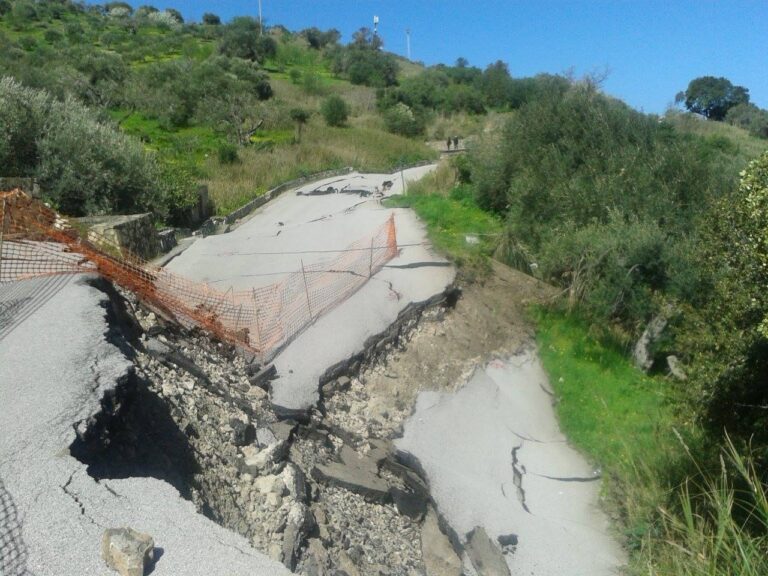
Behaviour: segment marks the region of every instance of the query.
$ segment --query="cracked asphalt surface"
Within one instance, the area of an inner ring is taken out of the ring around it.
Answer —
[[[373,233],[394,213],[400,253],[351,296],[323,315],[291,342],[273,361],[279,377],[271,383],[271,400],[276,407],[290,411],[307,411],[319,401],[318,381],[327,368],[362,351],[366,339],[385,330],[411,302],[421,302],[445,290],[455,279],[455,268],[426,245],[426,229],[411,210],[403,209],[386,209],[376,198],[344,193],[310,195],[311,191],[329,188],[372,191],[388,180],[393,183],[386,195],[402,193],[402,181],[417,180],[436,167],[429,165],[404,171],[402,179],[399,174],[362,174],[356,173],[312,183],[285,193],[262,207],[230,233],[200,239],[167,265],[171,271],[199,281],[207,282],[221,290],[240,290],[273,283],[306,265],[316,264],[337,255],[331,253]]]
[[[538,576],[606,576],[618,573],[625,560],[624,552],[610,533],[608,520],[598,507],[599,477],[580,454],[570,447],[558,427],[546,376],[534,349],[530,348],[508,359],[494,360],[476,370],[467,383],[454,393],[423,392],[419,395],[414,413],[405,424],[403,437],[395,442],[398,449],[417,458],[429,479],[431,492],[441,514],[462,539],[476,526],[483,526],[493,540],[513,534],[518,537],[514,552],[504,556],[512,574],[534,574]]]
[[[290,575],[286,568],[252,549],[247,541],[197,513],[192,503],[182,499],[172,486],[154,478],[133,478],[98,482],[87,474],[86,467],[70,455],[68,448],[75,437],[75,429],[99,411],[101,398],[128,374],[132,364],[114,344],[106,340],[106,295],[81,277],[69,277],[52,291],[40,288],[49,279],[39,278],[17,282],[12,290],[0,289],[0,299],[10,311],[10,298],[25,302],[25,321],[17,324],[0,342],[0,527],[0,576],[60,576],[64,574],[97,575],[109,573],[100,556],[100,539],[105,528],[129,526],[154,536],[159,557],[153,572],[154,576],[211,575]]]

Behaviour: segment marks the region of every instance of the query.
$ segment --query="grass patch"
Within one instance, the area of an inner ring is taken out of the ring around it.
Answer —
[[[588,323],[575,316],[539,308],[533,314],[537,327],[537,337],[541,358],[559,400],[557,410],[562,429],[572,442],[597,463],[614,468],[632,467],[639,457],[646,457],[659,451],[659,443],[668,444],[673,440],[671,429],[675,422],[669,394],[669,384],[662,379],[648,377],[629,362],[621,348],[600,340],[591,334]]]
[[[148,118],[137,112],[131,112],[117,109],[109,112],[111,117],[125,133],[140,138],[149,149],[164,153],[184,156],[187,161],[201,163],[217,151],[218,147],[227,140],[221,135],[216,133],[210,126],[200,125],[193,125],[172,130],[162,127],[157,120]]]
[[[630,565],[630,573],[645,573],[642,564],[648,560],[641,552],[647,549],[647,543],[660,535],[662,521],[658,509],[668,502],[672,491],[689,472],[691,464],[675,434],[676,430],[682,431],[691,443],[695,442],[692,434],[682,428],[675,412],[675,400],[668,382],[661,378],[648,377],[629,362],[619,346],[596,337],[588,322],[577,316],[552,309],[537,307],[529,311],[537,327],[537,340],[540,356],[558,400],[556,410],[562,431],[603,473],[603,493],[609,515],[615,519],[625,545],[633,552]]]
[[[457,187],[448,197],[438,193],[424,194],[411,194],[404,196],[394,196],[384,202],[389,207],[399,207],[412,208],[426,224],[430,240],[435,247],[444,252],[460,266],[483,267],[486,259],[491,253],[503,224],[496,218],[478,207],[462,187]]]

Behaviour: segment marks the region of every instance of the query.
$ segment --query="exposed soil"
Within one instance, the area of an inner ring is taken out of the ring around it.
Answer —
[[[526,317],[526,307],[542,302],[557,295],[556,289],[536,279],[493,261],[491,273],[482,279],[464,284],[461,295],[454,309],[437,308],[427,311],[405,344],[391,351],[384,360],[364,367],[358,378],[352,380],[349,392],[326,398],[326,420],[364,437],[372,431],[379,437],[391,438],[399,435],[404,420],[408,417],[420,391],[427,390],[452,391],[463,384],[476,366],[491,357],[509,357],[525,343],[532,340],[534,332]]]

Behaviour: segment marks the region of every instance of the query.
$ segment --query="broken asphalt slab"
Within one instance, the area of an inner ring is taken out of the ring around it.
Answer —
[[[132,478],[97,481],[87,474],[86,466],[69,455],[69,448],[76,436],[101,409],[101,401],[110,397],[118,383],[131,376],[132,363],[106,336],[109,330],[106,315],[107,296],[82,277],[72,278],[33,308],[26,320],[0,340],[0,486],[1,492],[0,524],[13,531],[14,539],[0,542],[2,558],[18,558],[13,572],[55,576],[63,574],[109,574],[99,551],[105,529],[127,525],[152,536],[156,547],[153,576],[216,575],[275,575],[290,574],[286,568],[253,549],[245,539],[221,527],[202,515],[168,483],[152,478]],[[35,298],[43,277],[0,286],[0,301],[7,295]]]
[[[424,392],[419,395],[414,413],[405,425],[403,437],[395,442],[404,460],[418,463],[429,482],[432,497],[442,517],[467,548],[467,534],[482,526],[494,544],[501,537],[507,542],[517,542],[504,557],[512,574],[606,576],[616,574],[625,562],[624,552],[610,534],[608,520],[598,507],[599,480],[584,458],[569,446],[558,427],[545,374],[533,349],[507,360],[496,360],[477,370],[467,383],[454,394]]]

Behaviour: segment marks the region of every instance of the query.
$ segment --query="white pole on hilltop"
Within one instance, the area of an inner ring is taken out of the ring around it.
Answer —
[[[259,21],[260,29],[260,35],[263,35],[263,27],[262,8],[262,4],[261,0],[258,0]]]
[[[410,28],[407,28],[406,31],[407,52],[407,56],[408,60],[411,60],[411,55],[410,34]]]

